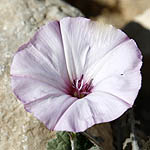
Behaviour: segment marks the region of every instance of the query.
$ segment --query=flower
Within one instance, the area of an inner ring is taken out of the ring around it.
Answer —
[[[126,110],[132,106],[141,86],[141,77],[140,70],[142,63],[142,56],[136,44],[133,40],[128,38],[126,34],[110,25],[99,24],[88,19],[79,17],[75,18],[67,17],[59,21],[52,21],[40,28],[29,42],[20,47],[13,59],[11,70],[12,89],[19,100],[23,103],[26,110],[31,113],[47,126],[50,130],[79,132],[83,131],[95,124],[112,121],[122,115]]]

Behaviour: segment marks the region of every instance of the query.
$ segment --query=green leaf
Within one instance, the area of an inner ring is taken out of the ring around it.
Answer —
[[[71,150],[71,146],[69,134],[68,136],[67,132],[57,132],[56,134],[56,138],[52,139],[48,142],[47,150]]]

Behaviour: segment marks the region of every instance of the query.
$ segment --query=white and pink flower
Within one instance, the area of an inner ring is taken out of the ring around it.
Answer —
[[[15,55],[12,63],[11,70],[12,87],[15,94],[19,100],[23,103],[26,110],[31,113],[46,125],[48,129],[52,130],[65,131],[80,132],[85,130],[95,124],[112,121],[122,115],[126,110],[132,106],[141,86],[141,75],[140,70],[142,63],[142,56],[135,42],[127,37],[127,35],[120,30],[109,25],[99,24],[83,17],[73,18],[68,17],[59,21],[50,22],[39,29],[32,39],[28,43],[21,46]]]

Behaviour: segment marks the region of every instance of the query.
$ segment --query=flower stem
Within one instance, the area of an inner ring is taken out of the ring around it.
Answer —
[[[71,143],[71,150],[75,150],[74,141],[75,140],[70,139]]]
[[[76,134],[72,132],[68,132],[68,134],[70,138],[71,146],[71,150],[75,150],[75,142],[74,141],[76,137]]]

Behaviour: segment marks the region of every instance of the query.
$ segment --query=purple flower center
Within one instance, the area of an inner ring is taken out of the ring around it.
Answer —
[[[91,81],[87,83],[84,82],[83,77],[85,76],[82,75],[80,79],[77,79],[73,80],[73,81],[70,93],[73,97],[82,98],[89,94],[89,92],[90,94],[93,87],[92,84],[93,79],[89,80]]]

